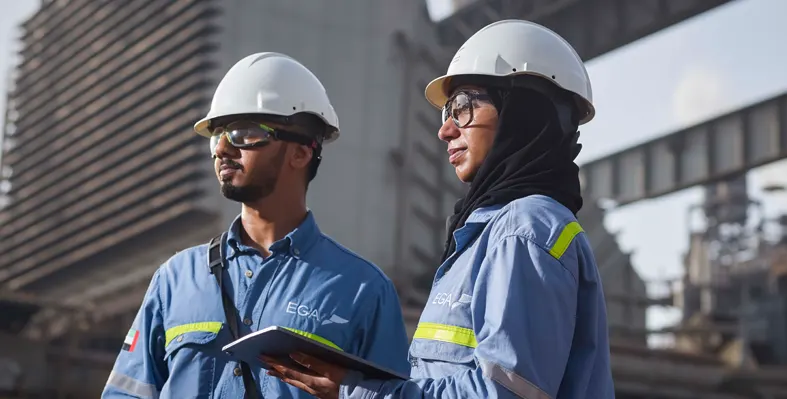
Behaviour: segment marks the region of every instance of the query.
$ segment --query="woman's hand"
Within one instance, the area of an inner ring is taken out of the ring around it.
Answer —
[[[330,364],[316,358],[300,353],[289,355],[293,360],[308,370],[308,372],[297,370],[275,359],[264,356],[259,357],[262,360],[273,368],[267,374],[273,376],[289,384],[321,399],[338,399],[339,395],[340,385],[346,374],[347,370],[341,367]]]

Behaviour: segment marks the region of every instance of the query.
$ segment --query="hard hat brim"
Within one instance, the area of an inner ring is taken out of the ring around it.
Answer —
[[[447,79],[453,77],[449,75],[443,75],[433,80],[426,86],[425,91],[425,96],[428,102],[437,109],[441,109],[445,104],[448,98],[445,90],[444,85]]]
[[[198,121],[194,126],[194,131],[201,136],[208,138],[210,138],[211,135],[209,130],[210,118],[206,117]]]

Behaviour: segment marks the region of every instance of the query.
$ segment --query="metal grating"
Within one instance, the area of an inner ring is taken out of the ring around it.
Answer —
[[[142,0],[127,4],[113,1],[76,0],[67,2],[49,1],[23,25],[25,31],[15,88],[8,101],[14,115],[6,129],[4,168],[10,184],[9,203],[0,213],[0,290],[21,290],[57,277],[59,272],[85,262],[142,233],[151,231],[199,211],[205,143],[190,132],[193,122],[199,118],[209,102],[212,63],[218,6],[214,0]]]

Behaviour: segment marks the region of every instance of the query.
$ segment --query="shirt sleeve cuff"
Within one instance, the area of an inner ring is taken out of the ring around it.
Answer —
[[[339,395],[340,399],[373,399],[382,386],[383,382],[380,380],[364,379],[361,373],[349,369],[342,382]]]

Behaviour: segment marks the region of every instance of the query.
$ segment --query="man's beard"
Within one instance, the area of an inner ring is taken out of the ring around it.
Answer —
[[[271,194],[274,190],[278,181],[278,176],[283,165],[287,147],[283,146],[281,148],[271,161],[269,165],[261,170],[264,175],[256,178],[255,184],[243,186],[236,186],[231,183],[231,179],[227,181],[222,181],[220,187],[222,195],[230,200],[242,203],[252,203],[263,199]]]
[[[262,199],[271,194],[275,186],[277,179],[275,177],[271,179],[266,179],[266,183],[240,187],[234,185],[230,182],[222,182],[221,187],[221,192],[223,196],[230,200],[242,203],[252,203]]]

